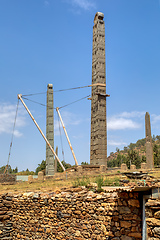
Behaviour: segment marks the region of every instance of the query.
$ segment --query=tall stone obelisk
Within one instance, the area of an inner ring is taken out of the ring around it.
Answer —
[[[93,38],[92,61],[92,84],[91,111],[91,130],[90,153],[90,164],[97,165],[103,165],[107,166],[107,134],[106,111],[106,97],[108,96],[106,93],[106,72],[105,49],[105,26],[103,18],[104,18],[104,14],[100,12],[97,12],[94,19],[93,34]]]
[[[46,127],[46,137],[51,145],[54,150],[54,119],[53,102],[53,86],[52,84],[48,84],[47,89],[47,110]],[[46,175],[54,175],[54,156],[50,149],[48,145],[46,143]]]
[[[146,141],[146,159],[147,169],[153,169],[154,167],[153,151],[152,143],[151,128],[150,120],[150,116],[148,112],[146,112],[145,117],[145,125]]]

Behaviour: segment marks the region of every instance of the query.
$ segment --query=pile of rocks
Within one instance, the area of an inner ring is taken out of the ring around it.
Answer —
[[[119,192],[115,191],[106,193],[103,192],[99,194],[82,188],[76,188],[72,189],[67,189],[64,191],[47,194],[41,193],[33,193],[33,192],[15,195],[4,195],[0,196],[1,204],[1,209],[5,210],[0,212],[1,216],[3,216],[0,220],[0,224],[1,228],[0,233],[0,239],[50,239],[60,240],[58,239],[69,240],[73,239],[76,240],[104,240],[108,239],[119,240],[141,240],[141,214],[139,197],[138,193],[130,192]]]
[[[146,204],[146,218],[147,226],[148,238],[149,236],[148,240],[159,240],[160,238],[160,200],[153,199],[149,199],[147,203]]]
[[[12,174],[0,174],[0,183],[3,184],[12,184],[16,183],[16,175]]]

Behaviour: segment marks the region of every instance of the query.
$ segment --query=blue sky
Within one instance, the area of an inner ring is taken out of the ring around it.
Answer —
[[[144,124],[144,117],[146,110],[151,114],[152,134],[160,135],[160,111],[159,107],[160,95],[160,0],[154,0],[39,0],[0,0],[0,79],[1,83],[0,94],[0,166],[5,165],[7,161],[17,101],[17,94],[46,93],[47,83],[52,83],[55,90],[84,86],[91,84],[92,62],[92,35],[93,21],[96,11],[104,12],[106,35],[106,61],[107,83],[107,92],[111,97],[107,99],[108,145],[108,155],[118,147],[122,149],[130,143],[145,137]],[[10,163],[13,168],[17,167],[21,170],[28,168],[33,171],[45,157],[45,143],[26,111],[20,102],[11,154]],[[60,110],[69,136],[79,164],[83,161],[89,161],[90,141],[90,101],[86,99]],[[78,90],[54,93],[54,106],[59,107],[86,96],[91,93],[90,87]],[[27,105],[45,134],[45,107],[26,100]],[[55,147],[59,146],[59,156],[62,161],[62,151],[56,111],[55,114]],[[65,161],[73,164],[74,162],[64,135],[62,133],[63,146],[65,154]],[[30,99],[45,104],[46,100],[46,94],[27,97]]]

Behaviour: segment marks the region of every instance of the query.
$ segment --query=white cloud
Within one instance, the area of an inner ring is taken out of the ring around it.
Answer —
[[[94,0],[90,1],[92,0],[66,0],[68,3],[72,5],[72,7],[77,8],[77,7],[85,10],[95,9],[96,7],[95,1]]]
[[[152,128],[159,129],[160,127],[160,115],[152,114],[151,117],[151,128],[154,127]]]
[[[111,146],[119,146],[126,145],[126,143],[121,141],[109,140],[108,140],[107,144]]]
[[[108,119],[107,128],[109,130],[119,130],[132,129],[136,129],[141,127],[142,126],[138,123],[130,119],[126,119],[121,117],[112,117]]]
[[[128,118],[136,118],[139,117],[137,118],[144,117],[145,116],[145,112],[133,111],[131,112],[124,112],[118,115],[121,117]]]
[[[11,134],[12,132],[15,119],[16,109],[16,105],[9,104],[3,103],[4,104],[0,104],[0,134],[7,133],[7,134]],[[20,111],[18,111],[17,119],[15,129],[14,135],[17,137],[23,136],[22,135],[22,133],[17,129],[25,125],[25,119],[24,114],[25,114],[24,110],[20,107],[19,108]]]

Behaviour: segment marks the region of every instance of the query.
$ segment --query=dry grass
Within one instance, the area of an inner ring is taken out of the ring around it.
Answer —
[[[50,192],[56,190],[57,188],[68,187],[72,185],[71,181],[69,180],[61,181],[63,180],[56,181],[52,179],[48,179],[50,180],[40,181],[36,181],[36,180],[30,183],[28,182],[17,182],[16,184],[12,185],[0,185],[0,193],[10,192],[11,193],[29,192],[31,191],[35,192],[39,191],[40,192]]]
[[[33,182],[32,183],[26,182],[18,182],[14,185],[0,185],[0,193],[5,193],[7,192],[12,193],[31,192],[29,191],[36,192],[52,192],[56,190],[56,189],[60,189],[66,187],[66,188],[69,187],[73,186],[75,181],[80,181],[89,179],[89,182],[96,182],[96,179],[100,174],[96,174],[93,176],[93,173],[92,175],[82,176],[83,175],[79,176],[70,177],[66,180],[63,176],[63,180],[59,178],[60,179],[49,179],[42,182],[42,181],[33,180]],[[120,179],[125,178],[127,177],[124,177],[116,170],[109,171],[111,172],[101,174],[103,176],[104,182],[108,183],[108,185],[117,184],[119,180]],[[160,178],[160,169],[156,169],[154,170],[149,172],[149,175],[151,175],[156,178]]]

